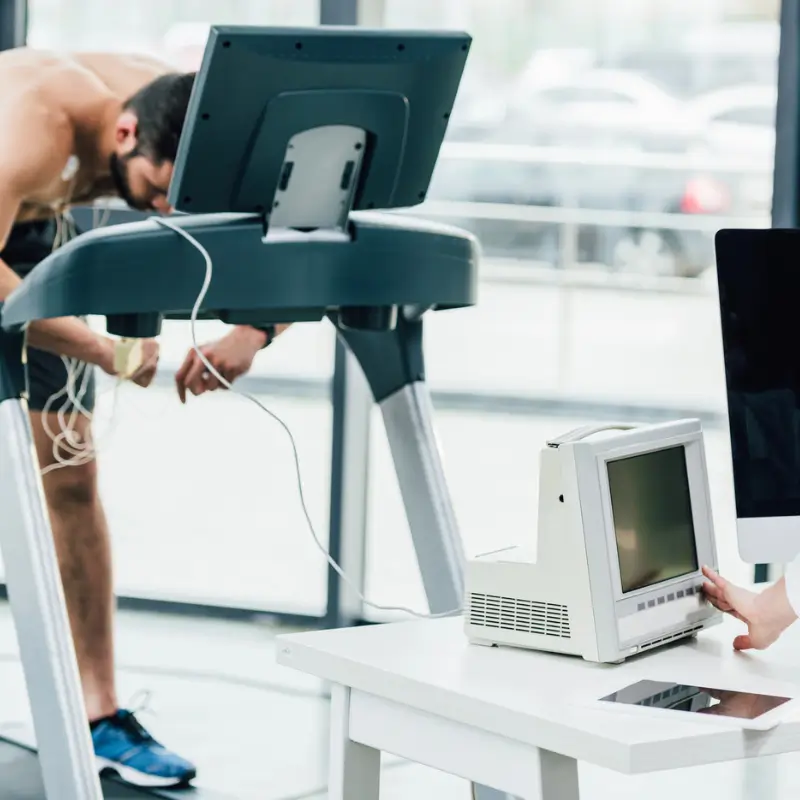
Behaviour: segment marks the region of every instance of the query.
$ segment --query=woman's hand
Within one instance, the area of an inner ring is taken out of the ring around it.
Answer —
[[[788,598],[784,578],[760,593],[755,593],[737,586],[727,581],[709,567],[704,566],[702,572],[708,580],[703,586],[707,599],[718,609],[735,617],[747,625],[748,633],[735,637],[733,647],[738,650],[754,649],[763,650],[775,642],[780,636],[797,618]]]

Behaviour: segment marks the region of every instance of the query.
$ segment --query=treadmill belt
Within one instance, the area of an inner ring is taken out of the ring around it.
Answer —
[[[32,752],[0,739],[0,800],[45,800],[45,796],[37,756]],[[130,787],[103,781],[104,797],[119,800],[130,798],[141,800],[145,796],[142,792]]]
[[[0,800],[46,800],[38,760],[36,753],[0,737]],[[185,798],[193,800],[223,800],[219,796],[204,790],[190,788],[170,791],[163,790],[139,789],[105,778],[102,783],[104,797],[108,800],[143,800],[148,797],[169,798],[169,800],[181,800]]]

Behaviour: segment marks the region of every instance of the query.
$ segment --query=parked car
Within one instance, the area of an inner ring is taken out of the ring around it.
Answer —
[[[519,81],[509,93],[506,116],[491,140],[495,142],[536,145],[630,148],[658,152],[680,152],[696,131],[691,127],[695,119],[685,114],[682,103],[645,78],[626,71],[590,69],[549,74],[537,73],[537,77]]]
[[[777,102],[777,85],[745,84],[725,88],[696,97],[687,106],[688,113],[694,117],[703,131],[702,145],[710,152],[730,154],[761,159],[766,154],[774,155]]]
[[[475,207],[475,215],[455,213],[446,220],[473,231],[480,238],[487,257],[514,258],[563,265],[565,256],[574,256],[579,263],[602,264],[613,270],[662,275],[695,277],[713,264],[713,231],[674,230],[657,217],[663,214],[694,215],[723,215],[737,213],[730,200],[744,193],[733,189],[743,181],[742,175],[717,176],[713,165],[686,154],[650,154],[628,148],[602,148],[533,147],[492,143],[444,143],[428,196],[430,203],[440,202],[489,204]],[[607,213],[621,211],[654,214],[652,226],[629,225]],[[588,212],[594,219],[570,223],[567,227],[559,220],[558,208]],[[469,210],[463,206],[452,206],[458,213]],[[564,239],[574,230],[574,242]],[[749,176],[763,181],[765,175]]]

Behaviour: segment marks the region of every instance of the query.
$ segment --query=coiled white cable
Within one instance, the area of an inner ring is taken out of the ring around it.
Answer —
[[[237,389],[218,372],[199,348],[196,337],[195,326],[200,309],[210,286],[213,272],[212,260],[206,248],[194,237],[181,227],[162,217],[153,217],[154,221],[163,226],[169,228],[193,245],[202,256],[205,262],[205,275],[201,290],[197,297],[191,312],[190,320],[193,349],[206,368],[223,386],[249,400],[275,420],[288,435],[292,448],[295,464],[300,503],[311,535],[315,544],[325,557],[327,561],[340,577],[356,594],[363,603],[379,611],[406,613],[418,618],[429,619],[453,616],[461,613],[462,608],[440,613],[422,613],[406,607],[382,605],[368,600],[358,589],[320,541],[313,524],[305,501],[299,456],[294,437],[286,423],[254,396]]]
[[[91,373],[86,364],[77,360],[61,357],[67,372],[67,382],[63,388],[49,397],[42,410],[42,424],[46,434],[52,442],[52,450],[53,462],[41,470],[42,475],[66,467],[82,465],[96,458],[100,442],[112,434],[116,426],[117,418],[116,413],[121,380],[116,380],[112,386],[113,396],[110,425],[101,437],[93,433],[91,438],[82,438],[76,427],[76,419],[81,416],[90,422],[96,421],[96,415],[84,407],[83,403]],[[52,413],[56,414],[59,429],[57,433],[50,428],[49,417]],[[66,394],[65,399],[57,412],[53,412],[53,404]],[[76,392],[76,385],[79,377],[81,381],[80,387]],[[68,405],[72,406],[68,415],[66,410]]]
[[[89,462],[96,457],[99,437],[93,435],[91,439],[82,439],[76,429],[76,421],[79,415],[91,422],[95,416],[82,403],[88,389],[91,372],[85,363],[62,355],[61,359],[66,371],[67,379],[65,386],[47,399],[42,411],[42,423],[46,434],[53,444],[52,450],[53,462],[41,470],[42,475],[65,467],[76,466]],[[78,232],[73,219],[68,210],[60,210],[55,214],[56,232],[52,247],[54,251],[75,237]],[[48,422],[54,403],[66,395],[65,400],[56,413],[59,425],[59,432],[55,433]],[[111,427],[105,434],[110,435],[114,426],[120,380],[116,380],[112,388],[114,393]],[[108,213],[98,218],[95,208],[93,212],[94,227],[101,227],[107,223]],[[71,404],[71,410],[67,419],[66,407]],[[80,387],[76,392],[76,385],[79,377],[81,381]]]

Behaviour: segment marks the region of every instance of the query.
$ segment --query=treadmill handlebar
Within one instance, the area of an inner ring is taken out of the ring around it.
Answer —
[[[260,218],[246,215],[201,215],[174,219],[207,249],[213,264],[213,277],[200,314],[205,318],[219,318],[228,323],[261,325],[319,320],[332,310],[344,310],[345,322],[363,319],[365,327],[395,320],[391,313],[353,314],[347,310],[399,306],[442,308],[470,306],[476,302],[479,247],[475,236],[444,225],[393,214],[368,213],[351,215],[347,235],[327,232],[270,231],[266,238]],[[205,262],[195,247],[173,231],[149,220],[90,231],[71,241],[46,258],[6,300],[0,318],[3,328],[14,332],[32,320],[75,315],[104,315],[110,323],[109,331],[119,335],[156,336],[163,318],[188,318],[205,279]]]

